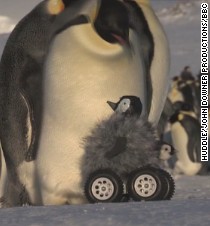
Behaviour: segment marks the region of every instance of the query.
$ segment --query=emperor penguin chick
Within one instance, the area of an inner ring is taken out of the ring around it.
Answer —
[[[123,177],[133,170],[142,166],[149,164],[153,164],[155,165],[159,163],[159,142],[156,140],[155,131],[149,122],[140,116],[142,109],[141,101],[138,97],[132,96],[123,96],[118,103],[115,103],[108,101],[109,104],[115,112],[112,116],[98,123],[95,128],[92,129],[91,134],[84,139],[84,145],[85,153],[82,164],[82,171],[85,179],[92,171],[102,168],[110,168]]]

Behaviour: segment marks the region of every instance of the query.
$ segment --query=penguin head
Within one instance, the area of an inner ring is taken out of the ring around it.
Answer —
[[[160,149],[160,153],[159,158],[162,160],[169,160],[167,159],[171,158],[172,155],[174,155],[175,151],[174,147],[171,145],[165,142],[163,142]]]
[[[178,87],[178,82],[180,82],[182,80],[180,76],[177,75],[172,78],[171,87],[173,89]]]
[[[191,111],[195,112],[194,111],[193,105],[192,105],[188,103],[186,103],[182,101],[177,101],[173,104],[173,108],[175,112],[183,111],[188,112],[193,112]]]
[[[108,101],[107,102],[109,105],[116,113],[123,114],[126,116],[140,116],[142,111],[142,104],[140,98],[135,96],[124,96],[120,98],[120,100],[116,103],[115,103]]]
[[[110,43],[115,44],[117,43],[122,45],[129,44],[129,16],[126,8],[123,3],[117,0],[101,0],[101,3],[98,10],[97,15],[94,22],[94,28],[101,38]]]

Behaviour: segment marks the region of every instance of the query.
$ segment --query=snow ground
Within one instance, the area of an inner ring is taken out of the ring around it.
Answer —
[[[175,180],[176,184],[176,192],[174,197],[171,201],[141,202],[136,203],[132,202],[127,203],[105,204],[95,204],[67,206],[35,207],[24,207],[5,209],[0,209],[0,226],[44,226],[64,225],[77,226],[99,226],[107,225],[116,226],[127,225],[131,226],[164,225],[168,226],[179,225],[209,225],[210,219],[210,183],[209,176],[195,176],[191,177],[185,176],[181,176]],[[173,76],[180,72],[185,65],[190,65],[194,73],[198,72],[200,68],[200,26],[199,22],[200,12],[200,0],[152,0],[152,4],[157,11],[159,17],[163,24],[170,43],[171,53],[171,67],[170,76]],[[15,0],[0,0],[0,56],[9,33],[17,22],[20,19],[40,0],[32,0],[28,1],[22,0],[18,0],[18,7],[13,6]],[[210,0],[203,1],[210,3]]]
[[[91,204],[82,205],[62,206],[29,207],[23,207],[4,209],[0,209],[0,225],[3,226],[55,226],[59,225],[66,226],[129,226],[145,226],[149,225],[174,226],[180,225],[185,226],[208,226],[210,221],[210,180],[205,176],[195,176],[191,177],[187,176],[181,176],[177,179],[175,179],[176,187],[176,191],[174,197],[169,201],[134,202],[124,203]]]

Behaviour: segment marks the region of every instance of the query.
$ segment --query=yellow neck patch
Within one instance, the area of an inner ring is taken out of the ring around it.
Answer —
[[[184,115],[180,113],[178,116],[178,120],[180,121],[183,120],[184,116]]]
[[[47,10],[49,13],[49,14],[53,15],[57,15],[63,11],[65,7],[65,6],[62,0],[48,0],[47,6]]]
[[[134,0],[139,4],[143,4],[150,5],[150,0]]]

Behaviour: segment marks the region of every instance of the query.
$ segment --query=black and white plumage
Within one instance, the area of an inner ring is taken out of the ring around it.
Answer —
[[[133,109],[131,104],[126,111],[118,111],[122,104],[126,103],[129,99],[125,97],[122,97],[116,106],[116,112],[108,118],[98,123],[95,128],[93,128],[89,136],[84,138],[84,148],[85,152],[82,164],[82,169],[83,177],[85,178],[92,172],[101,168],[109,168],[116,172],[123,177],[133,170],[148,164],[155,165],[159,165],[159,151],[161,146],[156,136],[155,130],[145,118],[141,117],[133,110],[127,115],[129,108]]]
[[[113,110],[114,111],[119,114],[124,114],[126,116],[135,116],[139,117],[141,115],[142,111],[142,104],[139,97],[133,96],[124,96],[120,98],[120,100],[116,103],[110,102],[112,101],[107,101],[107,102]]]
[[[19,168],[22,163],[29,162],[33,162],[36,158],[37,151],[39,144],[39,139],[41,131],[41,127],[43,103],[43,83],[44,77],[43,72],[44,62],[53,38],[63,27],[68,22],[61,19],[63,18],[62,11],[69,5],[71,1],[54,0],[47,0],[40,3],[19,22],[11,33],[8,39],[3,52],[0,63],[0,120],[1,124],[0,131],[0,136],[2,148],[7,166],[9,182],[7,183],[10,187],[5,190],[6,194],[3,200],[7,200],[8,205],[19,205],[23,204],[19,197],[22,196],[27,196],[27,192],[24,188],[26,181],[24,176],[25,170],[23,171]],[[77,15],[73,14],[68,18],[69,26],[82,22],[84,20],[75,20]],[[33,175],[33,171],[30,167],[30,174]],[[59,19],[60,14],[61,18]]]
[[[164,161],[169,160],[172,156],[173,155],[175,154],[175,150],[173,146],[165,142],[162,142],[160,150],[160,153],[159,158]]]
[[[176,111],[170,118],[171,128],[171,133],[173,144],[176,150],[176,154],[177,160],[175,164],[174,173],[182,173],[188,175],[195,175],[200,173],[204,173],[208,170],[206,164],[201,162],[201,146],[200,131],[201,127],[198,119],[194,116],[194,112],[189,108],[191,107],[183,102],[181,106],[179,102],[181,109]]]

